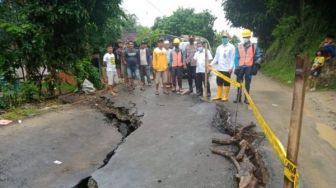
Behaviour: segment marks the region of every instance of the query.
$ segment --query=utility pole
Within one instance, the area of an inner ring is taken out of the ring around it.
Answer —
[[[206,42],[205,45],[205,79],[204,86],[203,95],[204,101],[208,101],[208,93],[207,88],[208,84],[207,80],[208,82],[208,46]]]
[[[287,148],[287,158],[292,162],[297,165],[297,163],[299,148],[301,132],[303,111],[305,96],[305,90],[306,74],[309,63],[308,57],[306,55],[304,56],[296,55],[296,64],[295,73],[294,88],[292,105],[290,123],[289,128],[289,132]],[[294,184],[285,177],[284,182],[284,188],[293,188]]]

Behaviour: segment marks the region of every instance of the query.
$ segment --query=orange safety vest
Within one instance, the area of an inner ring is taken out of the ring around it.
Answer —
[[[177,53],[175,50],[172,50],[172,67],[179,67],[183,66],[182,57],[182,52],[180,49]]]
[[[239,46],[239,65],[242,66],[252,66],[254,61],[254,56],[255,52],[253,44],[252,44],[247,48],[249,49],[245,50],[245,47],[242,45]]]

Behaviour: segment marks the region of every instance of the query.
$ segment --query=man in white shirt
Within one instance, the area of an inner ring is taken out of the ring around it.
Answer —
[[[229,41],[229,35],[227,32],[223,32],[222,35],[222,44],[217,48],[216,53],[214,59],[211,64],[211,66],[213,66],[220,72],[228,77],[231,77],[231,74],[234,67],[235,49],[234,45],[232,45]],[[221,100],[225,102],[228,101],[229,94],[230,90],[230,83],[217,76],[217,92],[216,96],[211,99],[216,100]]]
[[[196,86],[197,94],[198,96],[202,96],[203,92],[203,83],[205,86],[205,61],[206,63],[205,54],[205,48],[204,50],[205,44],[206,43],[198,42],[197,46],[197,50],[195,54],[193,59],[196,61]],[[210,88],[210,84],[208,79],[207,82],[207,96],[210,97],[211,95]],[[207,53],[208,59],[210,62],[213,58],[210,51],[208,50]]]
[[[115,93],[117,92],[114,88],[116,84],[118,81],[115,59],[115,57],[113,53],[113,48],[111,45],[107,47],[107,53],[104,55],[103,60],[104,64],[106,67],[106,74],[108,82],[107,90],[114,96],[118,95]]]

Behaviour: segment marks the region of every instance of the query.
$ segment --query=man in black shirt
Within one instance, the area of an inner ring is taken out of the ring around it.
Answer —
[[[134,44],[131,40],[130,42],[129,40],[128,47],[125,51],[125,59],[127,67],[127,71],[129,82],[129,88],[130,90],[134,90],[135,89],[134,80],[137,80],[139,75],[140,56],[139,51],[139,50],[134,48]]]

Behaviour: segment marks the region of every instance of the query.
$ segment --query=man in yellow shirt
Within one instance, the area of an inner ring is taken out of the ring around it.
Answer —
[[[166,87],[167,77],[166,73],[168,66],[167,52],[165,48],[164,47],[164,41],[163,39],[159,39],[157,44],[157,48],[154,49],[153,54],[153,61],[152,65],[155,72],[156,91],[156,95],[159,95],[159,91],[160,81],[162,81],[163,88],[163,92],[164,94],[168,94],[168,91]]]

